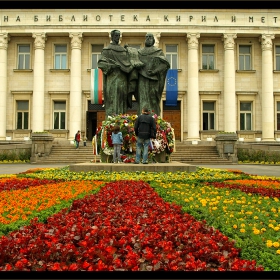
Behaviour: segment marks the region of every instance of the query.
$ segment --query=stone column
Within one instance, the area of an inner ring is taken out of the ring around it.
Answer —
[[[1,99],[0,106],[0,140],[5,140],[6,138],[6,115],[7,109],[6,111],[7,105],[7,54],[7,50],[8,46],[9,36],[7,33],[0,33],[0,95]]]
[[[188,105],[187,107],[188,111],[188,140],[200,140],[199,133],[200,127],[199,104],[199,91],[198,68],[198,38],[200,38],[200,34],[196,33],[187,33],[188,47],[188,91],[187,89]]]
[[[236,34],[224,34],[222,39],[224,42],[224,132],[236,132],[237,128],[236,119],[236,104],[235,81],[235,68],[234,45],[234,39],[237,37]]]
[[[272,40],[276,36],[269,34],[263,34],[260,38],[261,45],[262,49],[262,141],[275,141],[274,136],[274,117],[273,84],[273,70],[272,47]]]
[[[32,122],[31,124],[32,132],[40,132],[44,131],[44,90],[45,92],[44,83],[44,77],[45,73],[44,64],[44,53],[46,37],[46,33],[33,33],[32,37],[35,39],[34,42],[35,51],[34,64],[33,98]]]
[[[69,140],[73,140],[76,132],[82,129],[81,124],[82,126],[82,120],[81,122],[82,116],[82,100],[81,77],[81,53],[82,37],[82,33],[70,33],[69,36],[71,39],[71,65],[70,72],[71,70],[70,93],[70,113],[69,136]]]

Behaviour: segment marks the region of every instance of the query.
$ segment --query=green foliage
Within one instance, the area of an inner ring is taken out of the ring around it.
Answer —
[[[14,150],[6,150],[0,151],[0,162],[6,162],[4,161],[14,162],[19,161],[26,162],[30,160],[31,154],[31,149],[21,149],[23,150],[18,150],[18,152]]]
[[[268,163],[273,163],[275,164],[280,162],[280,152],[276,151],[270,151],[256,150],[252,150],[240,148],[238,148],[237,151],[237,156],[239,161],[244,162],[249,162]]]

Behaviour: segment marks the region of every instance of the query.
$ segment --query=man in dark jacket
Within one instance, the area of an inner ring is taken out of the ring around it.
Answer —
[[[156,138],[156,126],[154,118],[150,115],[149,116],[149,112],[148,108],[144,107],[142,110],[142,114],[136,119],[134,127],[135,133],[137,137],[136,150],[136,155],[135,164],[139,164],[140,162],[141,152],[143,147],[143,161],[142,159],[143,164],[148,164],[148,149],[150,141],[150,138]]]

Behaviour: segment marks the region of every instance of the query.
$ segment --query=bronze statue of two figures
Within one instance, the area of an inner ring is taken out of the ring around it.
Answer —
[[[120,34],[120,30],[114,30],[110,32],[112,41],[108,46],[103,48],[100,60],[98,62],[98,67],[103,71],[103,91],[106,116],[127,113],[127,109],[132,107],[132,103],[133,95],[138,103],[137,115],[141,115],[141,109],[145,107],[155,114],[160,115],[160,103],[165,82],[167,72],[170,67],[169,63],[161,49],[154,46],[155,40],[153,34],[147,32],[145,39],[145,47],[138,49],[126,46],[119,45]]]

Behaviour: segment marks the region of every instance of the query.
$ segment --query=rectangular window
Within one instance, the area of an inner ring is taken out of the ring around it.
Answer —
[[[66,126],[65,125],[66,107],[66,102],[64,101],[54,101],[54,107],[53,128],[56,129],[65,129]]]
[[[17,69],[30,69],[30,45],[18,45],[18,64]]]
[[[92,55],[91,53],[92,67],[90,68],[95,69],[99,68],[97,67],[97,63],[101,56],[101,53],[103,49],[103,45],[91,45],[92,49],[91,47]]]
[[[203,105],[203,118],[202,116],[203,122],[203,130],[214,130],[215,128],[215,102],[205,102],[204,100]]]
[[[251,45],[240,45],[239,48],[239,70],[252,70],[251,59]]]
[[[240,102],[240,130],[252,130],[252,102]]]
[[[280,102],[277,102],[277,130],[280,130]]]
[[[166,57],[170,64],[170,69],[178,69],[178,46],[176,45],[166,45]]]
[[[54,69],[67,69],[67,45],[55,45],[54,64]]]
[[[275,48],[276,58],[276,70],[279,71],[280,71],[280,46],[276,46]]]
[[[202,69],[208,70],[212,70],[215,69],[214,61],[215,55],[214,51],[215,49],[215,45],[205,44],[203,44],[202,47]]]
[[[28,129],[29,115],[29,101],[17,101],[16,104],[17,108],[16,125],[16,129]]]

